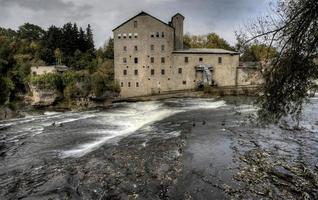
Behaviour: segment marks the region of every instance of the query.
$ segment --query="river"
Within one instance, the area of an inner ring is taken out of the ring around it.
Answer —
[[[259,127],[255,122],[257,108],[252,105],[252,99],[248,98],[230,97],[219,99],[184,98],[132,103],[119,103],[108,109],[79,112],[46,112],[41,115],[31,115],[24,118],[0,121],[0,196],[4,199],[192,199],[269,198],[285,198],[296,199],[301,196],[315,199],[318,183],[317,168],[318,138],[316,133],[318,124],[317,99],[313,98],[305,107],[305,113],[301,123],[303,129],[294,129],[286,124],[291,124],[288,119],[285,125],[273,125],[266,127]],[[300,168],[308,170],[307,174],[299,173]],[[294,190],[283,189],[288,186]],[[301,181],[303,186],[296,185]]]

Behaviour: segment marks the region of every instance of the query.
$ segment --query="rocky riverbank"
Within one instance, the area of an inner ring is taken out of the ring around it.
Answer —
[[[311,104],[306,105],[301,129],[294,129],[290,122],[275,126],[261,127],[256,124],[255,115],[257,108],[251,105],[252,98],[227,97],[220,99],[171,99],[133,103],[118,103],[106,111],[94,111],[54,113],[1,123],[0,138],[0,179],[0,195],[5,199],[175,199],[302,199],[317,199],[318,174],[317,165],[318,158],[317,113],[318,99],[311,99]]]

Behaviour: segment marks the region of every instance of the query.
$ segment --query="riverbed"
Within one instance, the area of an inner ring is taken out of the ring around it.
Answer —
[[[0,121],[0,199],[300,199],[317,199],[318,179],[317,173],[318,143],[317,131],[318,125],[318,99],[312,98],[306,106],[300,128],[295,128],[289,118],[283,124],[260,127],[256,122],[256,109],[251,98],[228,97],[215,99],[195,98],[183,98],[131,103],[117,103],[108,109],[77,112],[47,112],[41,115],[29,115],[24,118]]]

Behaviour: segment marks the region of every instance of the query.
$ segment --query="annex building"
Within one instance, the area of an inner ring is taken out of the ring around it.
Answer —
[[[121,97],[128,97],[155,94],[171,91],[193,89],[200,85],[207,84],[221,86],[233,86],[237,85],[238,76],[237,71],[239,64],[239,53],[221,49],[183,49],[183,23],[185,18],[179,13],[173,16],[170,22],[166,23],[144,12],[143,11],[117,27],[113,30],[114,38],[114,62],[115,80],[121,85]]]

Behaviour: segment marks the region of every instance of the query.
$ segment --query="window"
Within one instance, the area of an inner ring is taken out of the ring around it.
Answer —
[[[161,63],[165,63],[165,57],[162,57],[161,59]]]
[[[155,50],[154,49],[154,45],[151,45],[150,48],[151,51]]]
[[[178,73],[181,74],[182,74],[182,68],[178,68]]]
[[[121,34],[118,34],[118,39],[121,39]]]
[[[123,87],[123,82],[121,82],[121,87]]]
[[[186,85],[186,81],[181,82],[184,84],[182,85]]]
[[[156,36],[158,39],[160,35],[159,32],[156,32]]]
[[[161,51],[165,51],[165,45],[161,45]]]
[[[127,35],[128,34],[123,34],[123,38],[126,39]]]
[[[127,51],[127,46],[124,46],[123,49],[125,51]]]
[[[127,70],[123,70],[123,75],[127,75]]]
[[[154,63],[154,57],[151,57],[151,63]]]
[[[132,36],[132,33],[129,33],[129,37],[131,40]]]
[[[137,64],[138,62],[138,58],[134,58],[134,63]]]
[[[165,70],[163,68],[161,71],[162,76],[163,75],[165,75]]]
[[[137,75],[138,75],[138,70],[134,70],[134,74]]]
[[[137,28],[138,24],[138,22],[136,21],[134,21],[134,28]]]
[[[166,37],[165,36],[165,33],[163,31],[162,33],[162,38]]]
[[[151,34],[151,38],[154,38],[155,33],[153,31]]]
[[[154,69],[151,69],[151,75],[154,75],[155,71],[154,73]]]
[[[202,62],[203,60],[202,56],[201,58],[200,56],[199,61]]]
[[[128,87],[131,87],[131,83],[129,81],[128,83]]]
[[[189,61],[188,57],[185,57],[185,63],[188,63]]]
[[[136,51],[138,51],[138,46],[136,44],[134,47],[135,52]]]
[[[138,33],[135,33],[134,36],[136,38],[138,38]]]
[[[127,63],[127,58],[125,56],[123,59],[123,63]]]
[[[218,63],[221,64],[222,64],[222,57],[218,57]]]
[[[139,83],[137,81],[136,83],[136,87],[139,87]]]

